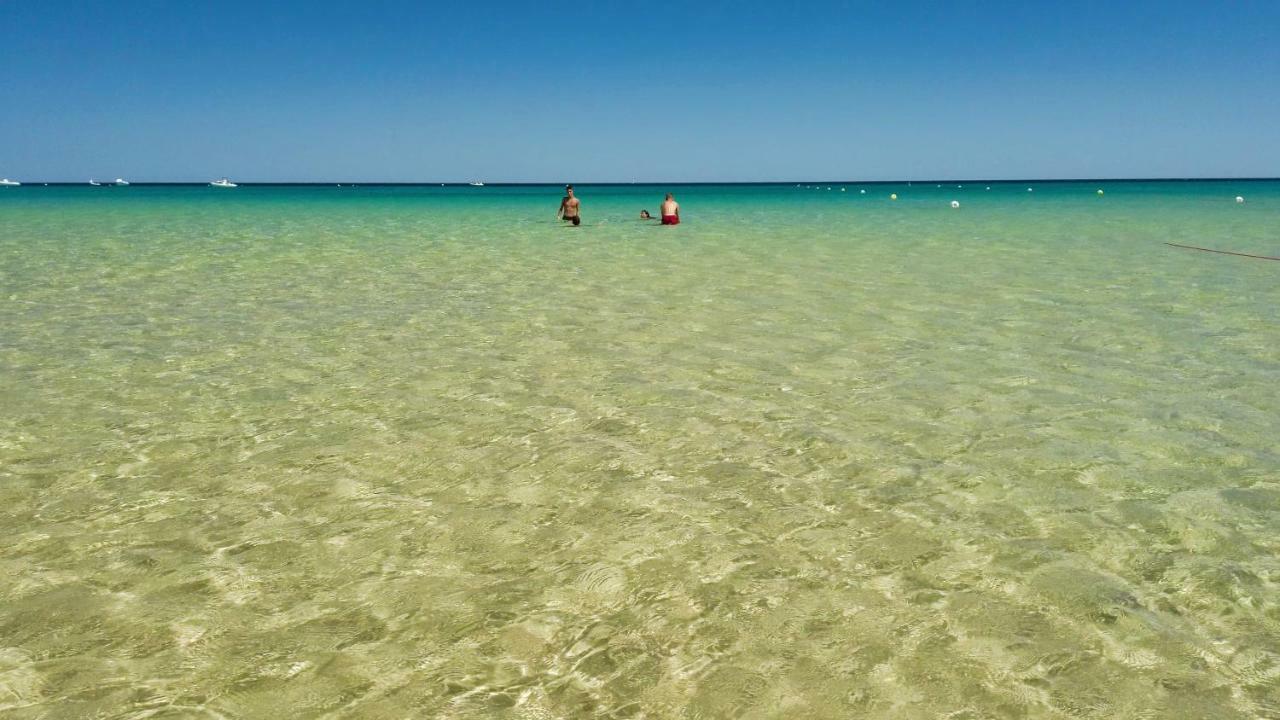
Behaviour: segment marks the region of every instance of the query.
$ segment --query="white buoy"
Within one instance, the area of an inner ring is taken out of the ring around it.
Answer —
[[[956,209],[960,208],[960,203],[957,201],[952,200],[950,204],[951,208]]]
[[[894,193],[890,195],[890,199],[892,200],[896,200],[898,199],[898,195],[895,193]]]
[[[1234,201],[1238,204],[1244,204],[1245,200],[1242,196],[1237,196]]]
[[[865,189],[861,189],[863,190],[860,190],[860,194],[866,194],[866,190]]]
[[[841,192],[846,192],[846,188],[842,187],[841,190]]]
[[[991,189],[990,186],[986,186],[988,187],[984,188],[988,191]]]
[[[1033,188],[1028,187],[1027,190],[1029,192],[1033,192]]]
[[[1104,191],[1102,189],[1098,189],[1097,191],[1097,195],[1101,196],[1104,195]]]

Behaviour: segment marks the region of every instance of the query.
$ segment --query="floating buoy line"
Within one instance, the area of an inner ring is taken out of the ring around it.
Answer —
[[[1280,261],[1280,257],[1266,256],[1236,252],[1173,243],[1165,242],[1164,244],[1173,247],[1199,251],[1258,259],[1276,261]]]

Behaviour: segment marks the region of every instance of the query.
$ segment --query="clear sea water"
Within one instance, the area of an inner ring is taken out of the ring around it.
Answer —
[[[7,718],[1280,718],[1280,263],[1171,248],[1166,241],[1280,257],[1280,182],[1097,183],[1007,183],[674,187],[686,222],[671,229],[636,220],[640,208],[655,212],[665,186],[580,186],[584,227],[557,224],[558,187],[0,187],[0,714]]]

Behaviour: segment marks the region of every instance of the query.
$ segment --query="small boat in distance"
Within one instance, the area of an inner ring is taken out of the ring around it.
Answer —
[[[477,187],[481,187],[485,185],[485,183],[478,181],[473,181],[469,183],[469,185]]]
[[[117,178],[114,182],[115,186],[127,186],[131,184],[129,182],[121,178]]]
[[[210,186],[224,188],[233,188],[238,187],[237,184],[224,177],[224,178],[210,182]]]
[[[7,178],[0,178],[0,186],[13,187],[19,186],[22,184],[19,182],[10,180]]]
[[[90,186],[100,186],[103,184],[92,179],[88,182]]]

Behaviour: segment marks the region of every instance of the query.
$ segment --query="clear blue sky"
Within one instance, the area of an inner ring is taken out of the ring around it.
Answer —
[[[713,2],[685,4],[350,1],[0,0],[0,175],[24,179],[206,180],[223,174],[242,180],[465,181],[663,181],[1280,175],[1280,3],[1275,0],[1056,2]]]

